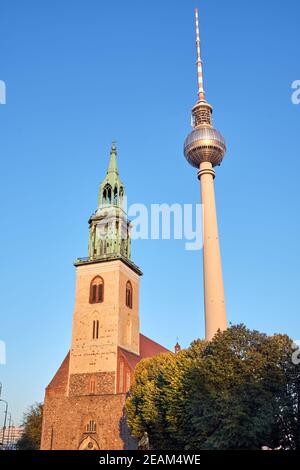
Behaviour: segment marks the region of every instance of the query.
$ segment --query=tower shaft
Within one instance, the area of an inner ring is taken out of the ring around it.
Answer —
[[[227,328],[226,310],[223,281],[221,256],[219,239],[215,198],[214,183],[214,179],[215,173],[210,162],[201,162],[198,176],[200,181],[203,218],[203,257],[204,279],[205,322],[205,336],[207,340],[212,339],[218,329],[223,330]]]

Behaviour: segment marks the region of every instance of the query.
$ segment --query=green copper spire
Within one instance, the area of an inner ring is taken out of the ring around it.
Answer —
[[[114,141],[111,146],[110,157],[109,164],[106,176],[100,186],[99,192],[98,207],[113,205],[118,207],[122,206],[124,195],[124,186],[120,179],[118,170],[117,161],[117,154],[116,145]]]
[[[109,174],[113,174],[118,175],[117,160],[117,156],[116,143],[114,142],[112,142],[111,148],[109,165],[107,173]]]
[[[117,153],[115,141],[111,146],[110,156],[108,168],[105,178],[100,185],[98,201],[98,206],[96,210],[89,219],[89,233],[88,256],[84,258],[77,258],[74,264],[77,266],[84,264],[100,263],[108,261],[121,260],[139,275],[143,274],[138,267],[131,261],[131,241],[130,234],[131,224],[127,217],[125,210],[125,192],[124,185],[120,179],[117,164]]]
[[[124,200],[125,192],[123,183],[120,179],[117,164],[117,153],[115,141],[111,146],[109,165],[105,178],[100,185],[97,210],[89,219],[90,230],[88,259],[91,261],[102,260],[121,257],[129,260],[130,256],[130,223],[124,210]]]

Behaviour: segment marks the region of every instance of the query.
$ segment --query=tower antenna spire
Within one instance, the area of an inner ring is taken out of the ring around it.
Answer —
[[[199,23],[198,8],[195,8],[195,14],[196,34],[196,38],[197,58],[197,62],[198,84],[198,97],[199,101],[205,101],[205,96],[203,80],[203,73],[202,66],[201,53],[200,38],[199,27]]]

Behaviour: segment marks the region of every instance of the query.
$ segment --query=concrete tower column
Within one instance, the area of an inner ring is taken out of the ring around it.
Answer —
[[[200,181],[203,216],[203,256],[204,278],[205,323],[205,336],[207,340],[212,339],[218,329],[223,330],[227,329],[226,310],[222,271],[222,267],[216,210],[214,186],[214,180],[215,174],[211,162],[201,162],[198,177]]]

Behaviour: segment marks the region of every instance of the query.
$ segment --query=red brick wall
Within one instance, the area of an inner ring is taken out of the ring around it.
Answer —
[[[95,394],[111,394],[115,392],[115,374],[107,372],[105,373],[83,374],[71,374],[69,380],[69,396],[87,395],[91,394],[90,385],[91,380],[95,382]]]
[[[90,434],[100,449],[109,450],[136,449],[136,441],[131,437],[126,424],[126,419],[124,415],[124,406],[126,398],[126,394],[117,394],[115,395],[94,395],[76,397],[58,396],[57,397],[46,395],[44,407],[44,416],[41,449],[44,450],[48,449],[59,450],[67,449],[74,450],[79,448],[80,444],[87,435],[86,430],[86,424],[90,419],[96,422],[96,433]]]

